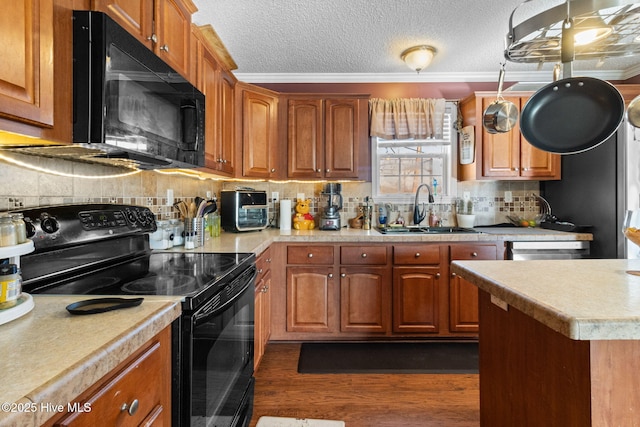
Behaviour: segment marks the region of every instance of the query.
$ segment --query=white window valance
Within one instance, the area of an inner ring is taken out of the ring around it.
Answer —
[[[408,139],[412,138],[419,139],[434,138],[441,139],[443,135],[443,130],[445,107],[445,99],[417,98],[403,98],[391,99],[371,98],[369,102],[369,113],[370,135],[385,139]]]

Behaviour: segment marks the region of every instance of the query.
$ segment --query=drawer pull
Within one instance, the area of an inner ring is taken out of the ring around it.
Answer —
[[[451,277],[456,277],[456,273],[451,273]]]
[[[478,255],[478,253],[476,252],[472,252],[471,255],[473,257],[477,257]]]
[[[366,253],[362,253],[361,256],[362,258],[366,258],[367,256],[367,254]]]
[[[440,278],[441,274],[440,273],[436,273],[435,276],[436,278]]]
[[[130,416],[133,416],[137,411],[139,406],[139,402],[138,399],[134,399],[129,406],[126,402],[123,404],[121,408],[121,412],[127,411]]]
[[[333,278],[333,274],[331,273],[329,273],[328,276],[328,278]]]
[[[414,254],[415,258],[418,258],[422,255],[418,252]]]
[[[307,257],[310,258],[314,257],[313,256],[313,253],[308,253]]]
[[[345,272],[344,274],[343,272],[341,275],[342,278],[345,278],[346,276]]]

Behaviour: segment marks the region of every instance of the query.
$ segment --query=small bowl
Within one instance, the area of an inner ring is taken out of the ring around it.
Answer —
[[[527,227],[532,228],[538,226],[544,215],[538,214],[538,215],[523,217],[516,215],[506,215],[507,219],[513,224],[519,227]]]

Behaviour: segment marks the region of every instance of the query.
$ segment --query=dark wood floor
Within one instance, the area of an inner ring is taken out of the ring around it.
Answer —
[[[269,416],[344,420],[347,427],[479,427],[479,408],[478,375],[418,374],[337,374],[325,375],[296,373],[300,344],[294,343],[269,343],[265,355],[256,373],[255,404],[251,427],[255,426],[260,416]]]

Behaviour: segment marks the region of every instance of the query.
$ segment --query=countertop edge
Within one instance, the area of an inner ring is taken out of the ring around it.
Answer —
[[[640,314],[630,313],[626,315],[606,314],[580,315],[572,314],[553,306],[553,300],[545,301],[541,298],[533,298],[515,289],[510,285],[488,276],[474,267],[474,263],[480,266],[483,261],[453,261],[451,265],[451,272],[459,275],[482,290],[492,295],[492,299],[498,299],[497,304],[503,307],[507,304],[527,315],[555,331],[573,340],[587,341],[596,340],[640,340]],[[594,260],[594,262],[614,263],[623,273],[629,260]],[[509,262],[523,263],[528,261],[511,261]],[[545,280],[554,280],[547,276]],[[590,260],[580,260],[585,263]],[[597,265],[601,268],[601,264]]]
[[[173,300],[166,297],[150,298],[164,303],[149,316],[140,321],[135,323],[128,329],[110,341],[106,342],[82,360],[70,366],[55,377],[28,393],[19,401],[37,410],[9,412],[4,411],[0,412],[0,426],[38,426],[61,413],[54,409],[46,409],[61,405],[66,412],[67,405],[89,388],[104,377],[141,347],[146,342],[169,325],[181,315],[181,306],[179,298]]]

